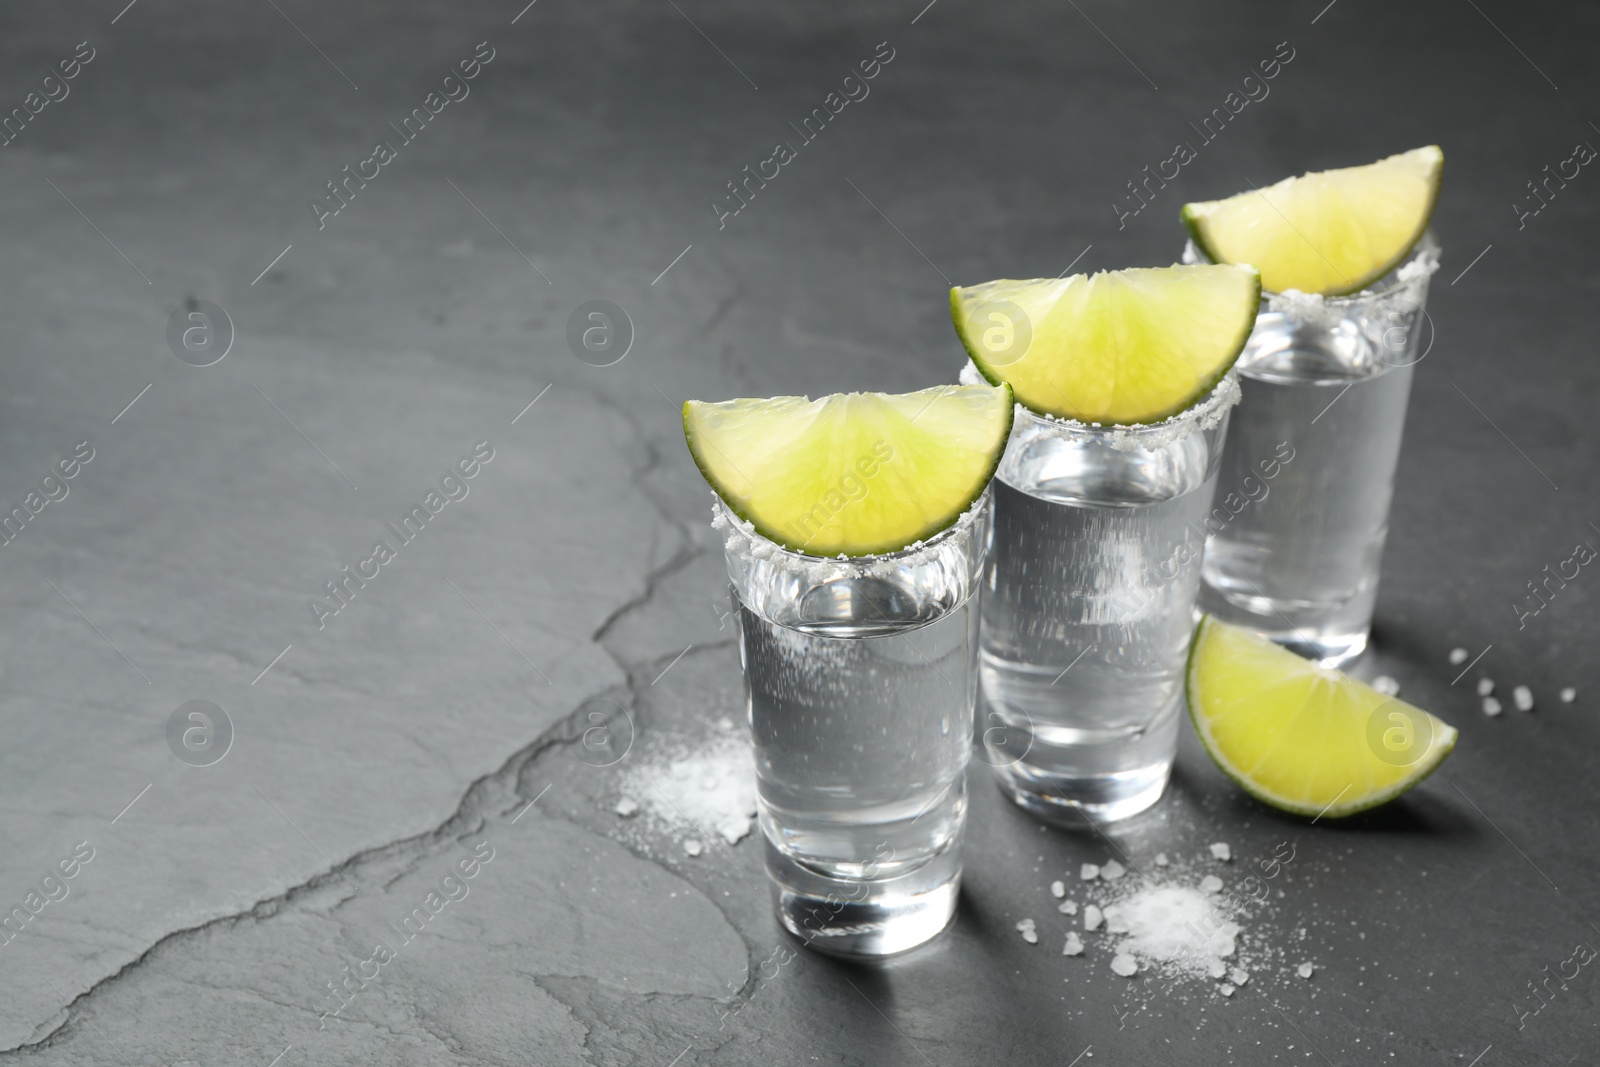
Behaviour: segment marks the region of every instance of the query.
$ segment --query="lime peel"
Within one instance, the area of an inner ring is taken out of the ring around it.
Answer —
[[[1189,655],[1185,689],[1192,723],[1203,746],[1222,771],[1248,793],[1274,808],[1318,818],[1340,818],[1378,806],[1404,793],[1431,774],[1454,748],[1458,731],[1431,714],[1332,669],[1320,667],[1252,632],[1206,616],[1197,624]]]
[[[1219,200],[1185,204],[1180,215],[1196,247],[1213,263],[1251,263],[1261,271],[1263,287],[1270,293],[1296,291],[1334,296],[1362,292],[1406,262],[1426,232],[1438,199],[1444,156],[1438,146],[1426,146],[1365,165],[1310,173]]]
[[[872,556],[905,551],[956,525],[981,500],[1009,439],[1014,407],[1009,387],[941,386],[908,394],[852,393],[819,398],[781,397],[709,403],[690,401],[684,405],[685,436],[695,462],[729,512],[754,534],[789,552],[814,558]]]
[[[1189,409],[1212,391],[1236,361],[1253,328],[1261,294],[1260,276],[1250,267],[1208,264],[1122,270],[1057,279],[1001,280],[950,290],[952,322],[975,368],[988,382],[1011,384],[1019,402],[1034,413],[1090,425],[1146,425],[1161,422]]]

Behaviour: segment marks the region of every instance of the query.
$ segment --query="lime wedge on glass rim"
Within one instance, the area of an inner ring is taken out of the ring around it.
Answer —
[[[1185,204],[1181,217],[1197,247],[1214,263],[1248,263],[1258,268],[1264,289],[1277,294],[1292,289],[1311,294],[1342,295],[1361,291],[1405,261],[1426,230],[1437,201],[1444,155],[1438,146],[1427,146],[1361,166],[1310,173],[1222,200]]]
[[[1009,438],[1014,407],[1010,388],[964,385],[936,387],[906,394],[848,393],[813,399],[794,396],[719,402],[688,401],[683,408],[684,433],[692,456],[708,483],[735,514],[752,524],[761,535],[794,552],[815,556],[861,556],[894,552],[931,537],[954,524],[985,491]]]
[[[1453,750],[1458,731],[1433,715],[1336,671],[1313,663],[1251,631],[1220,622],[1207,615],[1197,625],[1189,655],[1186,693],[1191,719],[1202,744],[1221,770],[1251,795],[1273,807],[1301,815],[1336,818],[1366,810],[1399,796],[1428,776]]]
[[[950,291],[952,323],[976,368],[989,382],[1011,384],[1018,402],[1040,414],[1104,424],[1142,424],[1162,421],[1191,407],[1213,389],[1237,359],[1254,326],[1261,285],[1254,269],[1227,264],[1134,269],[1029,281],[999,280]]]

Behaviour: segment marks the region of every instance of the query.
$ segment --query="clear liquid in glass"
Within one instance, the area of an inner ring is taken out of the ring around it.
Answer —
[[[902,951],[935,936],[953,917],[961,872],[960,845],[966,814],[965,770],[972,750],[971,726],[977,691],[977,581],[990,530],[987,495],[955,526],[914,550],[882,556],[833,561],[789,553],[732,520],[719,506],[717,525],[727,532],[726,555],[739,626],[740,649],[757,774],[760,820],[780,921],[813,948],[844,955],[877,956]]]
[[[1343,299],[1269,294],[1238,366],[1243,397],[1232,417],[1218,488],[1219,502],[1231,502],[1212,517],[1200,598],[1201,608],[1228,622],[1249,627],[1329,667],[1349,662],[1366,648],[1378,587],[1380,565],[1414,367],[1432,344],[1432,328],[1424,310],[1429,278],[1437,263],[1437,247],[1427,238],[1409,263],[1370,289]]]
[[[984,758],[995,767],[1002,787],[1021,807],[1057,822],[1124,818],[1155,803],[1166,785],[1175,750],[1186,658],[1205,536],[1203,518],[1211,503],[1221,438],[1234,388],[1228,381],[1208,403],[1221,408],[1210,421],[1192,414],[1193,425],[1130,433],[1071,428],[1018,411],[1019,422],[995,480],[995,544],[985,571],[980,648]]]

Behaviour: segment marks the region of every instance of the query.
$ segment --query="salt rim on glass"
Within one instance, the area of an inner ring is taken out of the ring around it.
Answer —
[[[1164,449],[1193,434],[1213,429],[1241,398],[1236,369],[1230,369],[1211,391],[1194,405],[1162,421],[1148,424],[1102,424],[1039,413],[1017,402],[1012,434],[1013,442],[1030,430],[1055,431],[1070,435],[1087,433],[1103,436],[1114,450],[1125,452],[1141,449],[1153,452]],[[961,370],[958,379],[961,384],[989,384],[970,358]]]

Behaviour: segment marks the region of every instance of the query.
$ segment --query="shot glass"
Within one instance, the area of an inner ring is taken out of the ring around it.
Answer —
[[[723,533],[755,757],[765,857],[780,922],[810,947],[837,955],[868,957],[898,953],[931,939],[949,923],[956,907],[962,866],[960,849],[967,808],[965,782],[977,689],[977,616],[974,598],[991,533],[988,491],[955,525],[918,546],[897,553],[855,558],[821,558],[794,553],[759,535],[716,499],[712,524]]]
[[[1368,641],[1414,365],[1426,355],[1434,336],[1425,308],[1430,277],[1439,265],[1439,248],[1429,233],[1403,265],[1367,289],[1345,297],[1263,292],[1262,310],[1238,364],[1243,398],[1231,421],[1218,488],[1218,505],[1205,520],[1209,533],[1199,604],[1220,619],[1249,627],[1325,666],[1338,666],[1360,655]],[[1205,262],[1191,241],[1184,261]]]
[[[1019,406],[1012,434],[994,481],[994,545],[985,573],[981,605],[982,756],[996,771],[1001,789],[1020,807],[1051,822],[1079,825],[1128,817],[1155,804],[1166,786],[1175,753],[1184,675],[1205,540],[1204,518],[1210,509],[1230,410],[1240,392],[1231,373],[1201,403],[1159,424],[1130,427],[1106,427],[1037,415]]]

